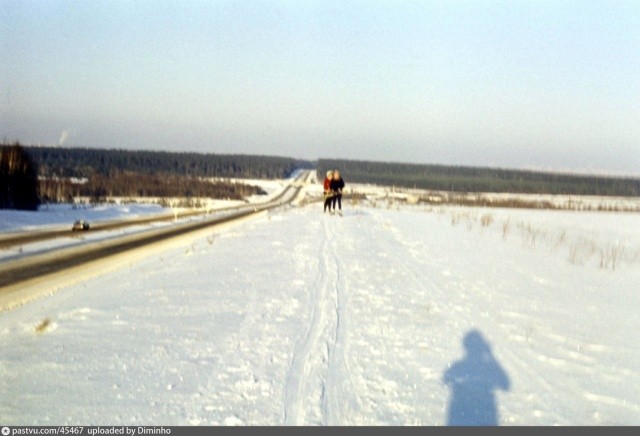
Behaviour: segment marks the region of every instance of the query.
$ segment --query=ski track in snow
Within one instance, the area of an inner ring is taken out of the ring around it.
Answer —
[[[342,416],[346,416],[341,410],[345,393],[337,393],[345,379],[341,379],[341,374],[349,370],[345,362],[344,337],[345,333],[344,306],[344,293],[333,229],[324,221],[318,234],[321,245],[318,270],[311,293],[312,314],[308,331],[303,340],[296,348],[287,377],[285,401],[285,424],[290,425],[336,425]]]
[[[285,424],[290,425],[302,425],[306,423],[308,418],[315,419],[317,424],[326,424],[328,415],[326,396],[327,371],[329,367],[329,356],[335,350],[338,321],[337,314],[337,266],[330,242],[327,236],[328,231],[327,226],[323,224],[322,232],[317,235],[322,243],[319,257],[318,274],[314,281],[311,290],[311,303],[312,311],[309,328],[303,340],[296,348],[287,377],[285,401]]]
[[[489,418],[506,425],[637,424],[640,414],[637,339],[639,298],[633,285],[640,279],[638,265],[622,266],[614,272],[570,263],[558,253],[531,249],[503,239],[501,229],[453,225],[447,214],[345,207],[345,217],[328,216],[314,206],[281,209],[264,218],[184,242],[184,247],[171,249],[0,315],[0,391],[0,414],[8,424],[189,425],[443,425],[465,417],[457,414],[461,403],[469,414],[473,408],[454,392],[466,382],[483,396]],[[464,339],[470,332],[482,337],[484,349],[465,352]],[[488,388],[478,380],[476,372],[496,383]],[[623,216],[626,223],[638,218]]]

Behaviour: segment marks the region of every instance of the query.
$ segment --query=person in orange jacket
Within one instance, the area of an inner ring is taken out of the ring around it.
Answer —
[[[326,174],[323,184],[324,198],[324,213],[331,209],[331,205],[333,194],[330,187],[331,182],[333,174],[333,171],[329,170]]]

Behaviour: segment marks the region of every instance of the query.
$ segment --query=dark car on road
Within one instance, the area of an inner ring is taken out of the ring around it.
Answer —
[[[88,222],[84,220],[78,220],[74,222],[72,229],[73,231],[80,230],[88,230],[90,226]]]

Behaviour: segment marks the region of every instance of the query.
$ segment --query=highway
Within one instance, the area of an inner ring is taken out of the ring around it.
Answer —
[[[188,233],[232,223],[289,204],[299,202],[304,194],[303,186],[310,181],[312,173],[306,170],[277,196],[268,202],[237,207],[227,209],[228,213],[214,217],[203,215],[202,217],[164,227],[122,236],[117,238],[83,244],[79,246],[65,247],[44,253],[27,256],[0,264],[0,311],[16,304],[17,299],[24,299],[25,290],[35,283],[42,285],[51,277],[59,277],[72,269],[78,269],[90,263],[95,267],[96,262],[118,255],[126,254],[134,250],[184,235]],[[12,239],[22,244],[39,240],[69,236],[70,231],[43,232],[34,239],[26,235]],[[111,229],[128,225],[141,225],[141,220],[131,221],[112,222],[105,227]],[[149,222],[155,221],[148,218],[142,221]],[[166,220],[166,216],[154,219]]]
[[[189,211],[181,211],[174,213],[142,217],[124,220],[117,220],[99,223],[91,223],[90,232],[114,230],[127,227],[143,225],[161,222],[165,222],[208,214],[208,212],[203,210],[191,210]],[[68,229],[57,229],[41,230],[2,235],[0,233],[0,249],[4,249],[16,246],[58,238],[72,237],[76,235],[77,231],[71,230],[71,222]],[[299,186],[308,182],[311,176],[311,171],[304,171],[293,181],[292,186]],[[215,210],[218,212],[237,210],[248,206],[232,206]],[[274,202],[286,194],[286,189],[275,198],[270,201]]]

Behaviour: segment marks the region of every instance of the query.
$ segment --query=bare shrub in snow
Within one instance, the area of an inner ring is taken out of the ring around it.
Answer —
[[[35,328],[36,333],[40,334],[45,333],[49,326],[50,326],[51,322],[49,318],[46,318],[40,322]]]
[[[491,214],[486,214],[482,215],[480,220],[483,227],[487,227],[491,225],[493,223],[494,219],[493,215]]]
[[[502,225],[502,236],[504,240],[506,240],[511,228],[511,224],[510,219],[508,219],[504,221]]]

